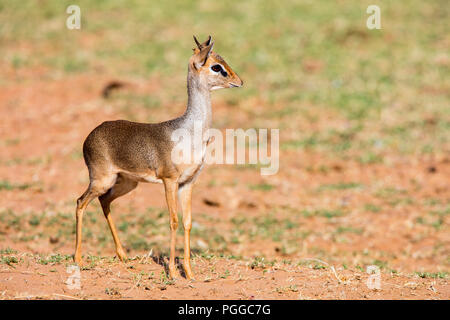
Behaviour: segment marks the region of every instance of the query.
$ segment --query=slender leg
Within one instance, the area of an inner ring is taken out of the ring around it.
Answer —
[[[182,187],[179,191],[179,196],[182,209],[183,216],[184,236],[184,268],[187,279],[193,279],[193,273],[191,269],[190,258],[190,233],[192,225],[191,211],[191,207],[192,191],[193,185],[192,183]]]
[[[112,217],[110,213],[110,205],[113,200],[128,193],[137,187],[138,183],[134,181],[119,176],[116,183],[108,192],[101,196],[99,198],[105,217],[107,221],[112,234],[116,249],[116,253],[121,261],[125,261],[127,258],[125,251],[122,246],[114,223]]]
[[[77,200],[76,219],[76,247],[74,256],[74,260],[77,264],[81,264],[82,260],[81,251],[82,225],[82,221],[84,212],[89,203],[95,198],[103,194],[114,185],[117,177],[116,175],[105,175],[103,177],[91,180],[88,188],[82,196]]]
[[[177,204],[177,198],[178,184],[175,180],[171,179],[165,179],[163,180],[165,188],[166,199],[170,216],[171,239],[170,246],[169,271],[171,278],[176,278],[175,253],[176,247],[176,231],[178,227]]]
[[[76,247],[74,257],[74,262],[80,265],[82,261],[81,256],[81,251],[82,229],[82,221],[84,212],[87,206],[97,195],[93,193],[90,186],[87,191],[77,200],[76,219]]]

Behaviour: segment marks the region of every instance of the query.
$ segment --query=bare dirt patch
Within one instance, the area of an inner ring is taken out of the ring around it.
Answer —
[[[141,98],[158,85],[155,79],[114,93],[106,101],[101,95],[103,87],[112,80],[108,76],[84,75],[53,79],[45,77],[36,80],[24,75],[27,85],[13,81],[0,91],[1,136],[0,181],[0,297],[6,299],[20,298],[51,299],[268,299],[449,299],[448,275],[450,191],[448,187],[450,160],[446,155],[431,158],[385,154],[383,162],[367,163],[337,158],[321,150],[283,149],[280,158],[280,172],[275,176],[261,177],[257,167],[211,166],[202,173],[194,192],[193,266],[197,281],[190,282],[181,277],[174,281],[167,279],[164,270],[169,238],[168,217],[161,185],[141,185],[137,190],[113,204],[112,213],[131,261],[124,264],[114,259],[114,246],[99,206],[93,203],[88,209],[83,250],[85,265],[81,272],[81,290],[69,290],[66,284],[74,243],[74,220],[75,200],[85,189],[88,178],[81,152],[82,141],[91,130],[102,121],[132,117],[140,121],[168,119],[182,113],[184,105],[159,105]],[[241,107],[231,106],[219,100],[212,105],[219,123],[232,123],[234,127],[244,126],[254,111],[245,104]],[[366,286],[368,265],[377,265],[381,270],[381,290],[371,290]],[[329,114],[319,110],[313,111],[318,119],[329,119]],[[325,120],[312,124],[319,128],[327,125]],[[296,134],[291,131],[284,139],[288,141]]]

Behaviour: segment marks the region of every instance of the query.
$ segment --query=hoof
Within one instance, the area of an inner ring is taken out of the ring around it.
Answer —
[[[172,280],[176,280],[178,277],[178,271],[177,273],[175,266],[174,268],[170,268],[169,266],[169,276]]]
[[[185,270],[185,275],[187,280],[195,281],[195,278],[193,273],[191,272],[193,271],[189,271]]]
[[[81,256],[79,256],[75,255],[74,257],[74,261],[78,266],[82,266],[83,263],[82,260]]]
[[[126,262],[128,258],[127,257],[127,256],[123,250],[121,251],[117,251],[116,254],[119,259],[123,262]]]

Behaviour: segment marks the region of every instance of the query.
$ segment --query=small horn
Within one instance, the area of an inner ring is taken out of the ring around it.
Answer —
[[[194,41],[195,41],[198,48],[200,48],[200,44],[196,37],[194,36],[196,35],[193,35]]]
[[[209,34],[208,40],[206,42],[206,46],[208,46],[211,42],[211,37]]]

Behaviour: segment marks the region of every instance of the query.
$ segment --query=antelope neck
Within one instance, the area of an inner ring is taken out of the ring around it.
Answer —
[[[189,128],[193,128],[195,122],[201,122],[203,129],[207,129],[211,126],[212,118],[211,103],[211,99],[210,92],[206,83],[202,83],[202,79],[198,76],[189,71],[188,74],[187,85],[188,99],[187,108],[183,116],[184,120],[184,126]]]

